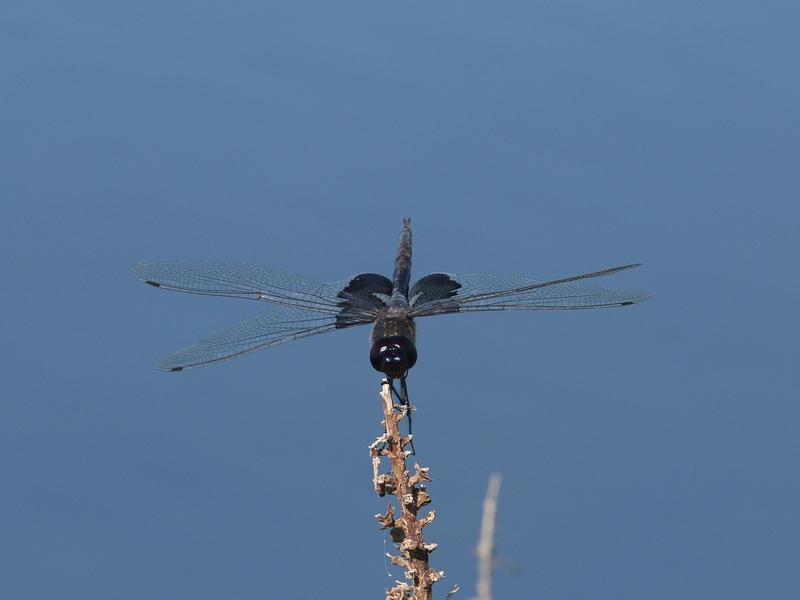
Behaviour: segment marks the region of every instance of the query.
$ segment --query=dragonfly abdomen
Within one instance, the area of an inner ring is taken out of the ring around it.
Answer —
[[[410,219],[404,219],[394,266],[392,303],[397,305],[398,296],[403,298],[406,307],[409,288],[409,283],[411,267],[412,245],[412,241],[410,225]]]

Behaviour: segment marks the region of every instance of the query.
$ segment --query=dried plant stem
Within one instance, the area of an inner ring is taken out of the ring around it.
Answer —
[[[492,473],[483,505],[483,512],[479,542],[476,550],[478,561],[477,600],[491,600],[491,582],[494,558],[494,549],[495,527],[497,508],[497,502],[502,478],[498,473]]]
[[[384,379],[381,388],[381,398],[384,417],[385,432],[369,447],[373,465],[373,480],[375,491],[381,496],[396,495],[401,515],[395,519],[395,507],[390,503],[385,514],[375,515],[382,529],[388,529],[392,540],[399,551],[399,555],[388,555],[391,562],[405,569],[405,576],[411,583],[400,582],[393,588],[387,591],[386,600],[432,600],[432,584],[445,576],[442,571],[430,570],[429,565],[429,555],[437,546],[432,543],[425,543],[422,529],[436,517],[433,510],[418,519],[418,511],[432,501],[422,482],[430,481],[428,470],[414,463],[414,474],[410,476],[406,466],[406,459],[409,454],[404,448],[410,443],[410,437],[401,436],[398,425],[411,407],[394,405],[390,383]],[[390,473],[380,473],[381,457],[388,457]]]

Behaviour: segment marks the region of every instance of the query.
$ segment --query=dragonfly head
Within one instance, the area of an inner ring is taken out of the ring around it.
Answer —
[[[389,336],[380,339],[373,343],[370,352],[370,361],[374,369],[383,373],[392,378],[402,377],[407,371],[413,367],[417,359],[417,353],[416,348],[412,340],[404,336]]]

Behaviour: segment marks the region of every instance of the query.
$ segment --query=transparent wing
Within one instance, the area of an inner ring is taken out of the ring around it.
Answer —
[[[381,276],[370,274],[362,274],[337,282],[323,284],[306,277],[268,266],[227,260],[176,260],[140,263],[132,269],[134,276],[155,287],[189,293],[250,299],[332,315],[339,314],[345,303],[350,312],[360,316],[374,315],[376,306],[381,303],[376,300],[378,291],[385,292],[386,281],[390,287],[392,283]],[[364,288],[370,285],[376,286],[376,290]]]
[[[269,311],[224,328],[190,346],[172,354],[158,363],[158,368],[169,371],[178,371],[190,368],[210,365],[222,361],[242,356],[260,350],[298,339],[331,331],[344,327],[366,324],[368,320],[357,322],[353,320],[344,325],[333,316],[324,316],[315,312],[280,306],[272,307]]]
[[[457,312],[512,310],[556,310],[585,309],[624,306],[640,302],[651,296],[643,292],[608,289],[600,286],[582,283],[583,280],[604,276],[640,266],[638,263],[550,281],[538,281],[522,277],[485,274],[456,274],[436,273],[421,279],[412,287],[410,316],[417,317]]]

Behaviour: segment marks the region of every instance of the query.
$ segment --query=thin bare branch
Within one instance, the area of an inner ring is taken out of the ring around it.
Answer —
[[[456,584],[448,593],[445,597],[445,600],[448,600],[454,596],[459,590],[460,592],[460,586]]]
[[[414,463],[414,474],[410,475],[405,462],[410,453],[404,449],[410,440],[400,435],[399,423],[405,417],[408,406],[395,406],[389,380],[382,380],[381,395],[385,431],[369,448],[373,466],[373,485],[378,496],[393,495],[398,499],[399,516],[391,503],[384,514],[375,515],[381,529],[387,529],[400,555],[387,555],[392,563],[403,568],[405,577],[411,584],[400,582],[386,593],[386,600],[432,600],[432,585],[444,576],[444,572],[429,569],[429,556],[436,548],[436,544],[425,542],[422,529],[436,517],[433,510],[418,518],[418,511],[432,501],[423,483],[430,481],[429,469]],[[382,457],[388,458],[390,473],[379,473]]]
[[[479,542],[476,551],[478,559],[478,579],[476,587],[477,595],[477,600],[491,600],[492,596],[491,589],[491,584],[494,555],[494,542],[496,522],[497,502],[502,479],[499,474],[493,473],[490,478],[483,506],[483,512]]]

